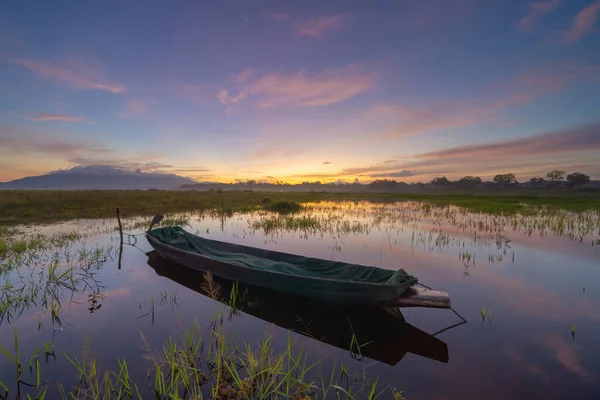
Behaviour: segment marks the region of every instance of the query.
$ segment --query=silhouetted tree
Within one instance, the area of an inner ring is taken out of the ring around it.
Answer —
[[[437,189],[438,185],[439,186],[449,185],[450,181],[444,176],[442,177],[434,177],[430,183],[435,185]]]
[[[546,182],[546,180],[544,178],[540,177],[534,177],[529,180],[529,182],[530,184],[538,186],[544,185]]]
[[[393,190],[398,184],[398,182],[394,180],[382,179],[377,180],[373,181],[367,185],[369,189],[374,190],[383,190],[381,191],[389,190]]]
[[[508,174],[499,174],[495,176],[494,175],[493,181],[498,184],[502,185],[502,186],[515,183],[518,183],[514,174],[510,173],[506,173]]]
[[[458,181],[459,184],[465,186],[475,186],[481,184],[482,180],[480,177],[469,176],[465,176]]]
[[[573,187],[577,186],[582,185],[589,182],[591,178],[587,175],[583,173],[577,172],[571,174],[567,175],[566,179],[569,186]]]
[[[557,169],[554,169],[546,174],[546,177],[551,181],[555,183],[557,183],[563,181],[565,177],[566,173],[565,171]]]

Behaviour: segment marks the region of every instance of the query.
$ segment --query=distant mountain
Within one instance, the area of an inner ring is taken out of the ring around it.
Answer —
[[[78,166],[70,169],[54,171],[44,175],[27,177],[0,184],[0,189],[120,189],[171,189],[184,185],[197,183],[192,179],[172,174],[142,172],[141,170],[131,171],[112,166]]]

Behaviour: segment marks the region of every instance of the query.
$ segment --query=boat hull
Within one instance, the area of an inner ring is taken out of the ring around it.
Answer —
[[[447,345],[437,338],[406,322],[400,310],[396,308],[380,308],[342,305],[335,303],[325,303],[317,300],[281,293],[266,289],[240,284],[213,276],[211,285],[206,285],[206,279],[202,273],[164,259],[157,251],[147,253],[148,263],[159,276],[165,277],[193,291],[229,306],[234,309],[310,338],[356,354],[394,366],[408,353],[447,363],[449,358]],[[231,301],[234,286],[236,295],[234,306]],[[216,285],[217,291],[209,290]]]
[[[341,283],[337,280],[323,279],[301,276],[289,275],[268,271],[242,267],[221,262],[205,257],[201,254],[185,251],[166,244],[147,234],[148,243],[163,257],[178,264],[203,272],[209,272],[216,276],[229,280],[281,292],[310,298],[351,304],[388,305],[398,305],[397,301],[401,296],[393,286],[380,285],[366,282],[353,282],[349,281]],[[243,251],[246,246],[232,245],[239,251]]]

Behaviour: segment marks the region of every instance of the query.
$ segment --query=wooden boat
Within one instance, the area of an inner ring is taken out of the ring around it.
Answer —
[[[446,343],[406,322],[399,308],[377,308],[361,306],[347,306],[333,303],[325,304],[319,301],[281,293],[259,287],[244,285],[236,285],[231,281],[212,276],[212,285],[206,285],[206,275],[193,269],[186,268],[163,258],[155,250],[147,253],[148,263],[156,273],[196,292],[230,306],[234,312],[242,312],[310,338],[350,352],[355,357],[366,357],[390,365],[395,365],[408,353],[414,354],[444,363],[448,362],[449,357]],[[235,306],[231,305],[232,289],[235,285],[236,297]],[[209,290],[215,284],[219,287],[219,291]]]
[[[148,230],[146,236],[151,246],[166,259],[196,270],[210,272],[216,276],[241,283],[314,299],[350,304],[375,305],[383,307],[412,306],[443,308],[451,308],[448,293],[417,287],[417,279],[402,269],[395,271],[375,267],[307,257],[207,239],[192,234],[179,227],[165,227]]]

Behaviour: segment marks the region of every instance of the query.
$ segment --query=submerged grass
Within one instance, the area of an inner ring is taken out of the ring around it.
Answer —
[[[390,398],[403,399],[401,392],[391,387],[378,387],[378,380],[369,378],[364,371],[361,376],[355,373],[355,379],[349,380],[348,366],[342,365],[342,377],[337,377],[335,362],[330,372],[324,374],[320,360],[310,362],[302,349],[295,349],[294,343],[288,335],[287,347],[280,351],[275,351],[272,339],[268,336],[254,344],[244,343],[240,346],[225,337],[222,313],[216,316],[208,330],[203,330],[197,322],[182,331],[178,340],[172,333],[162,347],[154,348],[140,330],[140,336],[146,359],[149,363],[144,380],[140,381],[125,358],[117,359],[117,368],[98,371],[98,363],[91,353],[89,343],[84,339],[83,351],[78,355],[74,352],[61,354],[73,370],[64,376],[76,378],[65,382],[53,382],[45,379],[46,372],[39,360],[41,351],[35,351],[33,356],[24,361],[19,354],[18,335],[16,328],[14,334],[14,351],[1,347],[3,352],[15,366],[14,381],[0,380],[0,398],[6,399],[13,389],[19,398],[42,398],[46,396],[65,399],[113,399],[117,398],[138,399],[153,397],[161,399],[292,399],[296,400],[333,398],[362,399]]]
[[[74,243],[82,237],[76,233],[61,233],[49,236],[35,235],[23,238],[13,237],[5,239],[8,249],[0,258],[0,325],[5,322],[12,323],[28,309],[39,309],[41,315],[49,315],[53,325],[61,326],[62,301],[67,298],[70,303],[76,293],[90,292],[87,300],[90,304],[90,313],[102,307],[98,301],[103,297],[100,291],[102,287],[95,277],[100,267],[112,256],[113,248],[96,246],[87,247],[85,243]],[[43,328],[43,323],[38,315],[38,325]]]
[[[0,191],[0,209],[4,210],[0,218],[0,224],[9,224],[44,222],[82,218],[114,218],[116,206],[121,209],[122,216],[148,215],[192,211],[220,210],[227,213],[253,211],[278,202],[302,203],[328,200],[335,201],[354,201],[367,200],[377,202],[391,202],[408,200],[457,205],[472,211],[499,214],[513,214],[524,211],[529,206],[540,206],[577,211],[592,209],[600,210],[600,199],[592,194],[560,192],[546,192],[522,194],[510,191],[483,194],[457,193],[346,193],[312,192],[194,191],[145,191],[141,190],[119,191]]]

